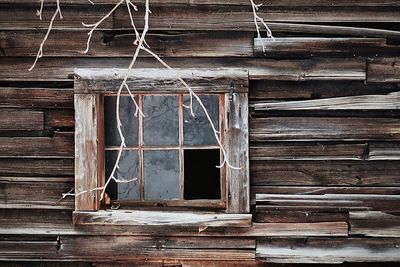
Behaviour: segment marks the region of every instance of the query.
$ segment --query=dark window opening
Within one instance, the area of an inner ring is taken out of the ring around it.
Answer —
[[[203,150],[186,149],[184,152],[184,199],[188,200],[201,199],[221,199],[221,188],[220,169],[216,167],[220,164],[220,149],[201,149]]]

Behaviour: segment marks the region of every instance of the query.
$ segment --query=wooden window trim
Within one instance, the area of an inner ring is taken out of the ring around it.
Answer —
[[[127,84],[137,93],[187,93],[187,89],[183,87],[177,79],[177,75],[185,80],[197,94],[220,93],[225,94],[225,139],[224,146],[231,164],[241,167],[240,171],[226,167],[226,206],[225,215],[234,214],[249,213],[250,208],[248,138],[248,70],[233,68],[201,69],[180,69],[174,70],[145,68],[147,69],[135,69],[129,74]],[[104,105],[102,94],[115,93],[119,86],[127,70],[121,69],[103,69],[75,69],[75,92],[74,96],[75,110],[75,191],[80,192],[102,186],[106,178],[104,172],[104,147],[102,118]],[[95,191],[75,196],[75,203],[74,222],[79,225],[81,214],[97,216],[100,208],[100,191]],[[204,213],[205,219],[210,213]]]

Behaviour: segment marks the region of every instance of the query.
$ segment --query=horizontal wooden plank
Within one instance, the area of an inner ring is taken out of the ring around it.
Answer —
[[[291,207],[295,207],[301,209],[305,209],[309,208],[314,210],[336,210],[340,211],[365,210],[376,210],[392,212],[400,212],[400,196],[394,195],[379,195],[357,194],[335,194],[313,195],[295,195],[263,194],[256,194],[256,209],[261,211],[265,209],[277,208],[278,209],[282,207],[283,209]]]
[[[45,110],[45,125],[46,129],[54,129],[52,130],[67,129],[69,132],[75,125],[74,110],[72,109],[47,109],[49,110]]]
[[[348,219],[348,212],[328,212],[308,211],[300,210],[302,211],[290,210],[278,210],[273,209],[269,210],[265,210],[258,212],[254,213],[254,222],[261,223],[288,223],[286,224],[295,223],[304,224],[306,225],[310,223],[312,224],[316,223],[329,222],[342,222],[346,228],[346,232],[348,227],[347,223]]]
[[[280,60],[249,58],[166,58],[165,60],[171,67],[176,68],[240,68],[249,70],[249,78],[252,80],[262,79],[292,81],[323,80],[353,80],[364,81],[366,78],[366,60],[362,58],[310,59],[288,60]],[[0,57],[0,81],[71,81],[73,77],[74,68],[126,68],[129,64],[129,59],[117,58],[43,58],[39,60],[35,68],[32,72],[27,71],[33,63],[33,59],[21,57]],[[150,58],[140,58],[135,65],[138,68],[160,68],[160,63],[154,59]]]
[[[150,27],[156,30],[166,30],[170,29],[177,30],[198,30],[225,29],[229,28],[243,31],[250,30],[254,30],[253,26],[253,15],[248,6],[192,6],[172,5],[165,6],[153,6]],[[399,7],[381,7],[378,9],[371,7],[358,7],[357,12],[347,7],[319,7],[314,5],[310,7],[298,7],[291,5],[283,7],[273,7],[264,5],[259,8],[259,15],[270,22],[315,23],[340,22],[396,22],[399,15]],[[131,28],[129,19],[129,15],[125,8],[119,8],[114,15],[114,28]],[[182,12],[177,12],[177,7],[181,8]],[[142,27],[141,21],[137,26]],[[139,9],[139,16],[142,15]]]
[[[34,5],[30,4],[12,5],[14,4],[9,5],[5,4],[0,9],[0,29],[48,29],[49,22],[55,11],[55,6],[46,6],[43,10],[42,19],[41,21],[35,12],[40,8],[40,5]],[[82,24],[83,21],[88,24],[95,23],[110,11],[110,7],[103,5],[90,5],[88,2],[88,5],[82,5],[78,6],[72,5],[61,5],[61,8],[63,19],[59,19],[57,15],[53,27],[56,28],[63,28],[86,29]],[[109,19],[103,21],[99,28],[113,28],[113,21]]]
[[[270,142],[272,143],[260,144],[254,144],[250,145],[250,160],[254,161],[259,160],[359,160],[364,159],[368,153],[367,149],[368,147],[367,143],[343,144],[327,143],[319,142],[321,143],[282,142],[276,143]]]
[[[292,186],[288,185],[286,186],[252,186],[251,191],[254,196],[254,205],[255,203],[255,194],[282,194],[303,195],[334,194],[362,194],[385,195],[400,195],[400,187],[396,187],[384,186],[385,187],[373,186],[364,187],[356,186]]]
[[[191,238],[187,237],[183,238],[145,237],[135,237],[135,238],[124,236],[98,237],[67,236],[60,238],[60,248],[58,252],[59,257],[66,259],[102,260],[105,256],[108,260],[121,260],[168,259],[181,259],[202,260],[206,259],[221,260],[228,260],[234,258],[238,260],[245,260],[254,259],[255,240],[251,239],[244,239],[240,240],[223,238],[204,238],[200,237]]]
[[[191,33],[167,33],[163,34],[149,33],[146,36],[146,41],[154,52],[159,56],[168,57],[196,57],[253,56],[253,33],[249,32],[213,32]],[[82,52],[86,49],[87,31],[72,31],[67,29],[65,30],[55,30],[51,32],[44,48],[44,56],[59,57],[131,57],[135,48],[133,44],[136,35],[117,32],[109,32],[105,33],[96,31],[93,34],[89,52],[85,54]],[[45,34],[43,30],[31,30],[27,31],[0,31],[0,48],[4,56],[36,56],[38,48]],[[141,53],[140,56],[151,56],[146,53]]]
[[[252,101],[254,103],[259,100],[300,100],[315,99],[334,98],[367,95],[389,94],[400,90],[400,85],[383,83],[366,84],[365,82],[351,81],[305,81],[300,83],[292,81],[280,81],[261,80],[257,81],[251,81],[250,86],[249,97]]]
[[[394,92],[386,95],[369,95],[355,96],[332,98],[317,99],[313,100],[291,101],[265,101],[252,103],[250,106],[256,111],[283,110],[291,111],[292,110],[393,110],[400,109],[400,92]]]
[[[399,160],[400,158],[400,143],[398,142],[373,142],[369,144],[368,149],[369,147],[369,152],[368,159],[375,160]]]
[[[15,260],[19,258],[37,259],[54,257],[57,252],[57,241],[54,237],[54,241],[6,241],[0,240],[0,259],[4,260],[5,259],[11,259]]]
[[[196,267],[205,267],[203,266],[212,267],[263,267],[263,262],[256,260],[242,260],[238,261],[232,260],[227,261],[199,260],[171,260],[168,259],[164,260],[156,260],[152,261],[146,260],[142,262],[135,262],[138,266],[153,267],[175,266]],[[130,267],[133,265],[129,263],[118,263],[112,262],[110,263],[95,263],[95,267]],[[77,267],[83,267],[82,265]],[[46,265],[42,267],[47,267]],[[64,267],[63,265],[59,267]]]
[[[272,117],[268,118],[254,118],[250,119],[250,141],[257,142],[263,141],[282,140],[288,141],[295,140],[304,141],[321,140],[338,140],[343,141],[372,140],[396,140],[400,138],[400,120],[396,118],[360,118],[338,117],[334,118],[328,117]]]
[[[228,260],[234,258],[240,260],[247,260],[254,259],[255,241],[252,239],[235,240],[223,238],[205,238],[201,237],[193,238],[170,238],[166,239],[162,237],[138,237],[116,236],[104,237],[63,236],[50,240],[10,240],[0,241],[0,259],[4,259],[11,258],[15,260],[20,259],[53,260],[58,259],[63,261],[68,260],[104,261],[104,258],[108,260],[122,260],[120,261],[135,260],[174,259],[195,259],[202,260],[207,259]]]
[[[308,0],[296,0],[295,2],[296,6],[353,6],[351,7],[360,6],[400,6],[399,2],[395,0],[383,0],[379,1],[375,0],[361,0],[355,1],[337,0],[333,1],[325,0],[312,1]],[[250,4],[245,0],[234,0],[236,1],[228,0],[153,0],[152,4],[156,4],[158,5],[162,4],[167,5],[172,4],[176,4],[201,5],[242,5],[246,6]],[[293,3],[293,1],[287,0],[280,1],[278,0],[271,0],[266,3],[262,4],[268,6],[281,6],[285,7],[290,6],[289,4]],[[28,1],[30,0],[1,0],[0,3],[3,4],[5,3],[10,4],[32,4],[30,3],[40,4],[40,0]],[[94,3],[99,4],[116,4],[119,0],[98,0]],[[84,0],[67,0],[64,4],[87,4],[88,2]],[[45,3],[48,5],[54,5],[56,1],[55,0],[51,0]],[[143,4],[145,0],[140,0],[136,2],[139,4]]]
[[[0,176],[23,176],[25,175],[30,176],[70,176],[74,175],[74,159],[0,159]]]
[[[383,38],[344,38],[310,37],[284,37],[280,38],[275,38],[275,40],[268,38],[262,38],[262,41],[258,38],[254,38],[254,52],[256,56],[274,57],[275,56],[304,56],[325,55],[329,54],[329,56],[338,55],[352,55],[356,56],[365,55],[390,54],[398,54],[400,51],[400,47],[393,45],[386,45],[386,40]]]
[[[55,132],[54,137],[0,137],[0,157],[4,158],[16,157],[21,158],[74,158],[74,133],[63,133]]]
[[[32,110],[16,109],[12,109],[0,108],[0,131],[13,130],[19,131],[28,130],[44,130],[44,115],[42,111]]]
[[[249,5],[195,5],[178,3],[160,4],[151,5],[150,29],[155,30],[230,30],[254,31],[253,14]],[[399,6],[379,6],[379,10],[372,6],[357,6],[357,12],[345,6],[318,6],[314,4],[310,6],[271,6],[265,5],[260,8],[259,15],[271,22],[319,23],[334,22],[398,22],[399,12]],[[3,4],[4,8],[0,9],[0,29],[23,29],[46,28],[54,10],[54,5],[43,10],[43,21],[39,20],[36,15],[37,5],[28,4],[14,5]],[[55,27],[62,28],[74,28],[83,29],[82,21],[89,24],[98,21],[111,10],[112,6],[108,5],[91,5],[87,3],[83,5],[64,5],[62,8],[64,20],[56,20]],[[101,26],[106,29],[115,29],[132,28],[128,12],[125,6],[120,6],[113,14],[110,19],[104,21]],[[144,9],[141,4],[135,17],[143,17]],[[143,20],[136,20],[137,28],[143,28]]]
[[[349,212],[350,224],[350,234],[355,235],[363,235],[371,237],[400,237],[400,216],[397,214],[392,214],[386,213],[379,211],[366,211],[362,212]]]
[[[293,186],[349,186],[399,186],[400,182],[400,170],[398,167],[398,161],[329,161],[325,162],[315,161],[251,161],[250,165],[251,183],[254,186],[272,185]]]
[[[52,209],[68,209],[70,210],[74,208],[74,198],[67,198],[60,201],[62,194],[68,192],[74,185],[72,179],[64,179],[67,181],[61,182],[58,180],[48,179],[45,181],[28,181],[21,179],[15,179],[4,177],[0,177],[0,205],[4,207],[10,205],[10,206],[17,205],[21,207],[40,209],[41,208],[45,209],[48,207]]]
[[[396,83],[400,82],[400,76],[398,75],[400,71],[400,58],[377,58],[373,59],[370,59],[368,63],[367,74],[367,82],[392,82]]]
[[[3,87],[0,91],[0,107],[21,108],[73,108],[73,89],[37,88],[19,88]]]
[[[176,78],[179,77],[186,81],[193,91],[204,92],[229,92],[232,84],[237,92],[247,92],[248,88],[248,72],[244,69],[178,69],[172,70],[164,68],[152,69],[154,68],[134,68],[128,74],[127,86],[136,92],[163,92],[168,91],[188,93],[188,89]],[[91,69],[75,69],[75,93],[117,92],[121,83],[127,74],[125,69]]]
[[[341,263],[350,261],[353,262],[396,262],[400,260],[400,254],[399,239],[393,238],[366,239],[358,238],[339,238],[335,239],[319,238],[311,238],[307,239],[292,239],[294,240],[271,239],[257,240],[256,257],[266,262],[281,263]]]
[[[212,213],[177,212],[167,211],[142,211],[138,210],[126,211],[120,210],[122,211],[107,211],[85,212],[74,212],[74,218],[75,224],[84,225],[94,225],[98,224],[103,225],[146,225],[150,226],[165,225],[193,226],[204,227],[251,227],[251,214],[234,214]]]

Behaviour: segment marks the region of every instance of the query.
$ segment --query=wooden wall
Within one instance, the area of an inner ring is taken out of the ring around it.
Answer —
[[[259,40],[255,39],[251,8],[246,0],[230,1],[223,0],[195,1],[184,0],[152,1],[151,31],[147,39],[152,49],[174,67],[240,67],[249,69],[250,83],[250,157],[253,228],[239,230],[213,229],[200,232],[196,229],[118,227],[77,229],[72,226],[73,198],[60,199],[62,193],[71,190],[74,182],[74,148],[73,69],[77,67],[126,67],[133,50],[131,43],[133,39],[125,9],[121,8],[95,32],[90,52],[83,55],[87,33],[80,22],[92,23],[109,11],[116,0],[98,0],[94,6],[83,0],[62,1],[63,21],[56,20],[54,30],[44,48],[44,56],[33,71],[28,72],[54,9],[54,1],[46,2],[43,22],[35,14],[40,1],[14,0],[0,0],[0,260],[7,266],[27,266],[14,261],[67,261],[72,263],[58,262],[59,266],[86,266],[83,262],[97,262],[97,266],[107,266],[112,260],[133,261],[136,265],[159,266],[251,266],[274,263],[400,262],[400,1],[370,0],[349,1],[269,0],[260,8],[260,15],[268,21],[277,40],[273,43],[265,38],[266,52],[262,51]],[[142,67],[159,66],[153,59],[143,56],[137,64]]]

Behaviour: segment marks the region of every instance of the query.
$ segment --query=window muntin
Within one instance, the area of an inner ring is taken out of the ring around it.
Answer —
[[[126,122],[128,131],[124,133],[126,140],[129,140],[120,161],[120,166],[114,177],[121,179],[130,179],[137,176],[137,181],[126,183],[110,183],[107,192],[112,199],[119,203],[142,204],[146,202],[167,205],[192,206],[197,201],[205,201],[209,204],[215,204],[219,207],[224,207],[225,185],[225,169],[216,168],[222,157],[220,149],[208,120],[203,110],[197,101],[193,98],[193,109],[195,117],[191,116],[190,109],[184,107],[190,105],[190,97],[185,94],[137,94],[135,98],[145,116],[134,117],[135,107],[129,95],[122,95],[120,102],[120,114],[122,123]],[[105,94],[104,99],[104,107],[105,119],[114,116],[114,120],[106,121],[104,132],[105,136],[106,178],[108,178],[114,165],[120,142],[118,134],[112,128],[116,129],[115,110],[116,95]],[[223,129],[225,96],[221,94],[206,94],[199,95],[209,114],[217,130]],[[192,165],[207,167],[196,170],[187,167]],[[215,170],[210,169],[210,164],[214,165]],[[199,192],[196,192],[193,186],[199,188]],[[208,188],[200,186],[204,184],[208,184]],[[202,154],[209,158],[201,158]],[[199,172],[204,172],[203,178]],[[225,138],[222,133],[221,140]],[[191,164],[188,160],[194,160]],[[208,177],[211,173],[212,177]]]

